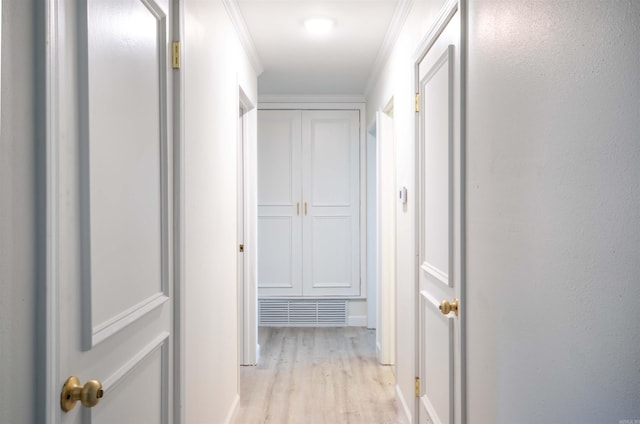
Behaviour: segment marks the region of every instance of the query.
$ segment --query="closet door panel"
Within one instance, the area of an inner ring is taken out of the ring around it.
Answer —
[[[312,245],[309,255],[312,268],[310,274],[313,280],[311,282],[313,288],[350,288],[352,284],[352,246],[350,242],[352,225],[351,217],[345,216],[323,216],[321,217],[314,217],[311,223]]]
[[[260,247],[258,258],[258,268],[260,271],[260,287],[263,288],[293,289],[296,285],[296,279],[294,278],[295,268],[292,258],[295,254],[293,247],[294,243],[295,229],[291,218],[285,217],[275,217],[263,216],[259,218],[258,232],[258,236]]]
[[[259,111],[260,130],[258,148],[258,179],[259,183],[258,202],[259,206],[291,206],[295,201],[299,201],[300,193],[300,133],[299,112],[281,111]]]
[[[305,204],[303,220],[303,292],[305,296],[351,296],[360,294],[359,216],[359,111],[334,110],[332,111],[304,111],[302,117],[303,197]]]
[[[309,124],[309,134],[308,144],[310,164],[310,202],[315,207],[349,207],[352,201],[351,192],[352,187],[349,183],[352,179],[354,164],[352,160],[353,146],[351,138],[351,122],[343,117],[328,118],[324,119],[310,119]]]
[[[301,111],[292,111],[261,110],[258,114],[258,287],[259,297],[278,296],[302,296],[302,213],[301,194],[302,190],[301,137]]]

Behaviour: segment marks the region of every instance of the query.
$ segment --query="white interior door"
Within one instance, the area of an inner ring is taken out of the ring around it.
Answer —
[[[460,315],[464,313],[464,305],[458,302],[463,284],[463,193],[463,164],[461,160],[461,130],[460,107],[461,103],[460,66],[460,12],[455,11],[442,31],[419,64],[420,126],[418,147],[419,163],[419,288],[417,309],[419,374],[420,380],[419,423],[463,423],[462,387],[461,344],[462,339]]]
[[[301,111],[261,110],[258,114],[258,288],[260,297],[271,296],[302,296],[302,215],[303,211],[302,192],[301,135]]]
[[[59,387],[71,376],[77,377],[80,385],[94,379],[102,383],[102,389],[89,390],[87,396],[101,397],[98,404],[89,409],[79,402],[68,412],[62,412],[62,401],[75,397],[71,392],[49,411],[55,423],[170,423],[173,412],[173,251],[174,239],[172,177],[173,168],[170,90],[170,3],[166,0],[80,0],[78,9],[60,4],[58,20],[59,33],[66,42],[60,45],[59,94],[59,108],[48,113],[59,118],[59,156],[51,159],[49,165],[60,172],[50,183],[59,208],[49,215],[56,218],[57,238],[52,245],[59,282],[58,331],[51,336],[60,343],[49,353],[49,362],[58,367]]]
[[[360,185],[359,112],[355,110],[347,111],[327,111],[305,111],[302,116],[303,166],[303,251],[303,291],[306,296],[319,296],[328,295],[339,296],[358,295],[360,290]]]
[[[377,123],[378,175],[378,238],[378,261],[377,314],[378,320],[376,336],[376,346],[379,363],[390,365],[395,362],[395,291],[396,273],[395,269],[396,241],[396,207],[397,201],[395,167],[395,154],[393,120],[390,116],[380,110],[376,116]]]

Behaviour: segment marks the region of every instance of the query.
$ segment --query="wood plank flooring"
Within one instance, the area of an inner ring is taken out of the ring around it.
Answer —
[[[403,424],[395,399],[395,379],[391,367],[379,365],[375,356],[375,331],[357,327],[331,328],[271,328],[261,327],[259,333],[261,356],[258,366],[241,368],[241,401],[235,424],[344,424]]]

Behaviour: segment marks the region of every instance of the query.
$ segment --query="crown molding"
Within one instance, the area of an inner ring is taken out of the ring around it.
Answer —
[[[258,95],[258,102],[262,104],[269,103],[366,103],[366,98],[361,95],[265,95]]]
[[[370,91],[379,77],[383,67],[387,60],[408,17],[415,0],[399,0],[381,46],[379,50],[365,87],[364,96],[368,97]]]
[[[251,36],[246,25],[246,23],[238,5],[237,0],[222,0],[229,17],[232,22],[241,43],[257,76],[259,76],[264,70],[264,69]]]

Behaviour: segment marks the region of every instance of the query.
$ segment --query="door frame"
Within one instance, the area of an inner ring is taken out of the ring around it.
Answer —
[[[467,224],[466,215],[466,153],[467,67],[468,31],[468,11],[467,0],[448,0],[441,9],[434,23],[415,51],[413,57],[414,93],[420,93],[420,64],[456,12],[460,14],[460,162],[461,166],[460,173],[460,206],[461,210],[460,225],[460,236],[462,245],[460,251],[461,268],[460,277],[460,292],[459,297],[461,308],[459,317],[460,335],[460,402],[461,414],[459,423],[467,424],[467,402],[466,315],[465,311],[466,299],[466,228]],[[414,352],[415,356],[414,369],[416,380],[420,374],[420,328],[419,324],[420,300],[419,292],[420,286],[419,264],[417,262],[414,271],[415,315]],[[420,187],[421,164],[420,151],[420,113],[416,111],[414,121],[415,188]],[[420,396],[416,396],[414,402],[415,422],[420,422]],[[415,229],[420,228],[420,201],[416,201],[415,206]],[[420,237],[416,236],[414,240],[416,255],[420,250]]]
[[[38,363],[44,367],[45,383],[45,401],[43,415],[46,424],[55,424],[60,421],[59,394],[60,387],[59,366],[59,276],[58,272],[59,210],[58,200],[59,196],[58,159],[59,152],[58,79],[59,72],[57,58],[59,57],[58,22],[59,5],[57,0],[46,0],[44,4],[46,42],[45,59],[45,117],[44,156],[45,174],[43,183],[45,208],[44,215],[45,256],[44,263],[45,270],[44,281],[46,295],[43,328],[44,348],[41,354],[45,358],[39,358]]]
[[[381,139],[381,132],[377,129],[376,138],[376,221],[376,298],[377,320],[376,352],[379,362],[386,365],[395,365],[396,349],[395,308],[397,273],[396,217],[397,199],[396,195],[397,191],[395,148],[395,133],[391,140]],[[392,223],[384,220],[389,218],[384,212],[385,206],[382,201],[388,197],[383,194],[383,189],[386,188],[382,180],[383,169],[393,175],[393,188],[394,194],[390,197],[394,205],[387,205],[388,210],[393,210]],[[384,281],[384,269],[385,262],[382,257],[383,243],[391,247],[393,253],[391,263],[386,264],[393,269],[392,281]],[[378,111],[379,114],[387,115],[393,123],[394,98],[392,97],[386,102],[386,106]],[[388,148],[381,143],[390,143],[394,154],[390,156],[381,153]],[[391,233],[384,237],[384,230],[389,229],[388,225],[392,227]],[[376,124],[379,128],[379,121],[376,114]],[[382,284],[391,282],[391,286]]]
[[[45,293],[44,298],[37,302],[45,308],[38,318],[37,344],[43,347],[37,355],[36,374],[44,376],[44,385],[35,391],[45,400],[35,416],[41,416],[46,424],[59,424],[61,419],[60,398],[60,327],[59,312],[60,308],[59,247],[59,201],[60,189],[59,170],[60,106],[59,84],[60,72],[58,60],[64,49],[59,34],[65,30],[60,21],[64,22],[65,13],[68,7],[63,0],[45,0],[42,6],[42,17],[43,31],[46,42],[42,49],[44,56],[44,93],[43,120],[44,132],[41,159],[44,169],[40,178],[41,196],[44,207],[43,217],[40,222],[44,244],[41,263],[44,269],[41,279]],[[173,375],[173,423],[177,424],[184,421],[183,400],[183,334],[184,319],[181,294],[184,290],[183,266],[184,226],[184,192],[183,139],[182,135],[183,119],[182,72],[174,71],[172,75],[172,148],[174,153],[172,190],[174,190],[173,221],[174,238],[172,307],[174,319],[172,331],[173,343],[172,359]],[[170,0],[168,5],[172,14],[170,25],[170,41],[178,41],[182,39],[183,6],[181,0]]]
[[[237,136],[238,154],[242,148],[242,157],[238,157],[238,167],[242,163],[242,178],[244,186],[242,203],[243,207],[243,222],[238,224],[243,226],[244,242],[244,248],[243,281],[238,281],[238,315],[239,354],[239,365],[256,365],[259,358],[259,349],[257,333],[257,284],[256,280],[257,256],[257,173],[253,170],[256,154],[256,125],[257,113],[255,107],[238,81],[238,95],[237,106],[243,110],[243,116],[238,118],[238,132]]]
[[[185,234],[185,174],[184,117],[184,73],[181,69],[186,65],[183,59],[179,70],[174,70],[172,83],[173,97],[173,145],[174,171],[173,188],[174,208],[173,212],[174,220],[174,258],[173,309],[174,313],[173,332],[173,399],[174,403],[173,416],[174,424],[185,423],[185,409],[186,401],[184,388],[186,387],[185,378],[184,348],[185,322],[185,262],[184,258]],[[173,16],[171,24],[171,40],[181,43],[184,38],[184,2],[180,0],[170,0]]]
[[[263,95],[258,98],[257,110],[359,110],[360,173],[360,216],[360,294],[355,296],[340,296],[341,299],[360,301],[367,300],[367,205],[366,187],[367,139],[366,114],[366,98],[362,96],[318,95]],[[358,317],[354,316],[353,324],[351,320],[348,325],[367,325],[366,319],[356,321]],[[256,158],[253,162],[251,172],[257,173],[257,151]],[[256,183],[256,212],[257,216],[257,181]],[[257,127],[255,132],[256,140],[256,151],[257,149]],[[256,291],[255,298],[256,305],[258,303]],[[257,313],[255,328],[257,329]]]
[[[359,161],[360,167],[359,174],[360,188],[359,192],[360,196],[360,245],[360,294],[353,296],[340,296],[340,298],[355,300],[367,300],[367,263],[366,258],[367,234],[367,223],[366,172],[367,154],[366,99],[359,96],[284,96],[268,95],[270,96],[260,96],[258,100],[258,110],[359,110],[359,132],[360,154]]]
[[[377,302],[378,295],[377,291],[378,279],[378,215],[377,199],[378,195],[378,171],[377,167],[378,157],[377,119],[369,127],[367,133],[367,177],[366,181],[367,199],[367,266],[368,273],[367,278],[367,327],[371,329],[377,329]],[[371,192],[375,195],[370,197]]]

